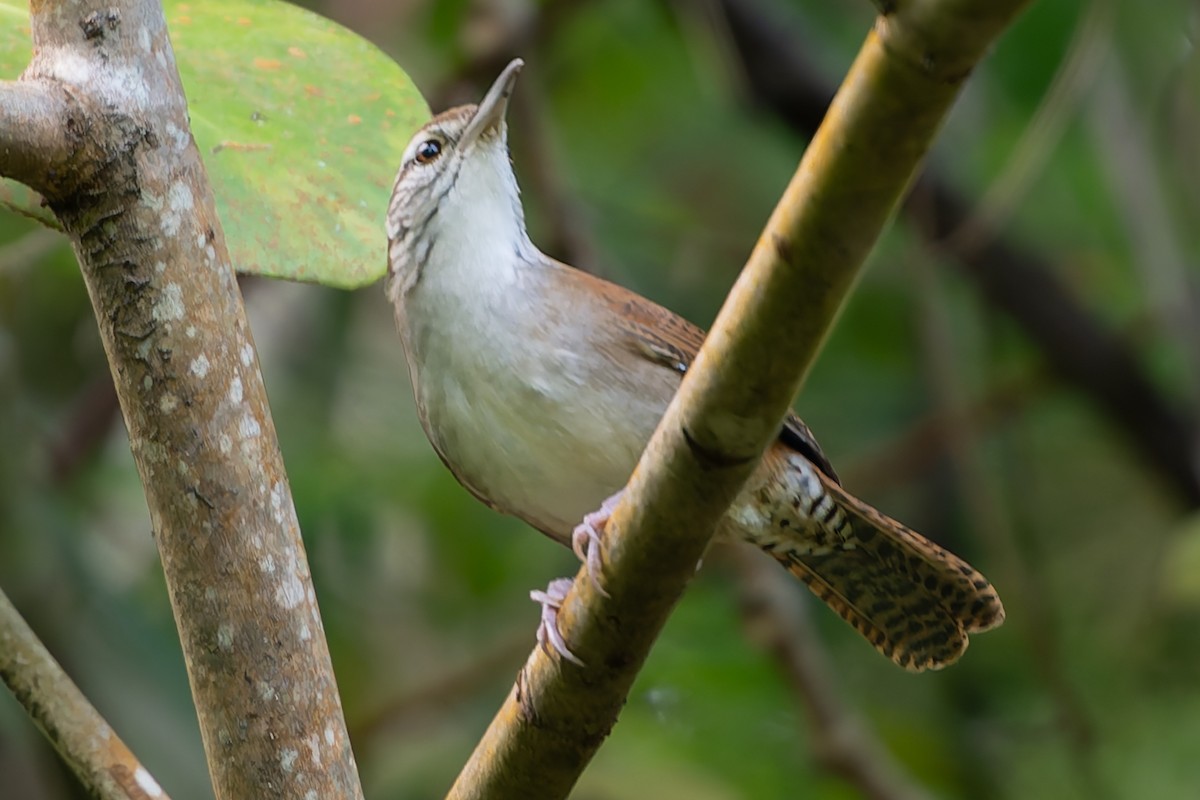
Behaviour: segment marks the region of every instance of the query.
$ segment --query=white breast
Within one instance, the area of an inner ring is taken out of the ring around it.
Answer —
[[[661,368],[645,363],[654,378],[643,389],[638,375],[621,374],[589,337],[586,324],[570,325],[571,311],[547,296],[546,266],[491,268],[486,285],[454,275],[467,253],[433,253],[452,257],[457,267],[430,264],[399,315],[418,403],[430,441],[464,484],[499,509],[522,518],[539,529],[565,539],[574,525],[626,482],[675,388],[660,379]]]
[[[563,269],[537,251],[527,237],[505,150],[499,148],[485,160],[464,167],[434,215],[420,270],[407,276],[404,292],[393,286],[396,313],[426,434],[461,482],[499,509],[515,515],[565,541],[576,522],[624,485],[674,391],[676,381],[648,362],[613,365],[612,352],[596,342],[596,319],[587,298],[564,297],[552,270]]]

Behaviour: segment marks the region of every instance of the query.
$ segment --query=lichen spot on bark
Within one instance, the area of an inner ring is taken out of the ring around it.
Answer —
[[[183,318],[185,311],[182,288],[176,282],[170,282],[164,288],[151,309],[152,318],[157,322],[167,322],[179,320]]]
[[[258,422],[252,414],[246,413],[240,419],[238,425],[238,433],[241,439],[245,440],[257,438],[261,432],[261,428]]]
[[[283,608],[289,610],[294,608],[305,600],[304,586],[294,570],[288,570],[281,578],[275,594],[276,601]]]
[[[165,131],[168,143],[174,150],[182,152],[187,149],[190,142],[190,138],[188,131],[176,125],[172,122],[168,122],[165,127]]]
[[[270,497],[270,505],[272,513],[272,517],[276,524],[283,525],[285,518],[283,506],[285,501],[284,494],[284,487],[282,482],[275,482],[272,487]]]
[[[321,765],[320,746],[320,741],[318,736],[314,733],[309,736],[306,741],[310,752],[310,759],[314,767],[318,767]]]
[[[152,798],[161,797],[163,793],[161,788],[157,782],[143,766],[138,765],[134,773],[134,779],[138,786],[147,796]]]
[[[202,353],[190,363],[190,372],[196,377],[203,380],[207,375],[211,365],[206,355]]]
[[[163,232],[168,236],[173,236],[178,233],[185,215],[190,214],[194,206],[194,199],[190,188],[186,183],[177,182],[168,190],[166,207],[163,211],[161,224]]]

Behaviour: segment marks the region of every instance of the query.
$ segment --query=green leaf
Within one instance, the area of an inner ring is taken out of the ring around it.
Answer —
[[[394,173],[407,140],[430,115],[424,101],[404,72],[387,56],[363,38],[315,14],[276,0],[212,0],[190,3],[167,1],[164,5],[175,54],[188,99],[192,130],[212,182],[233,263],[239,272],[351,288],[375,282],[385,271],[383,222]],[[15,0],[0,1],[0,76],[15,77],[29,61],[30,41],[27,4]],[[0,186],[0,205],[58,227],[35,193],[7,179]]]

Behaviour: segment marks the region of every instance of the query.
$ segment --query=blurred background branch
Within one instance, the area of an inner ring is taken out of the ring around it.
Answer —
[[[943,256],[977,287],[984,299],[1012,318],[1035,343],[1059,376],[1082,392],[1128,440],[1136,452],[1165,477],[1182,502],[1189,507],[1200,507],[1200,465],[1196,424],[1157,388],[1128,346],[1057,277],[1060,271],[1039,254],[1008,239],[992,228],[996,212],[991,205],[981,213],[938,172],[936,161],[918,179],[904,208],[908,217],[927,239],[932,252]],[[812,48],[795,43],[806,41],[803,33],[755,0],[720,0],[753,97],[803,136],[810,136],[823,117],[834,87],[805,55]],[[1088,63],[1107,23],[1095,21],[1107,4],[1099,2],[1085,21],[1081,45]],[[1087,75],[1090,70],[1078,69],[1075,74]]]
[[[953,337],[946,296],[940,277],[922,254],[911,257],[915,291],[922,313],[922,345],[934,401],[947,423],[944,433],[953,492],[959,498],[973,530],[991,554],[999,579],[1012,589],[1014,616],[1027,645],[1033,668],[1046,687],[1048,698],[1053,702],[1064,733],[1074,751],[1081,784],[1093,798],[1108,797],[1103,781],[1099,780],[1093,764],[1095,737],[1092,716],[1063,667],[1059,633],[1048,611],[1051,599],[1038,571],[1023,558],[997,484],[981,456],[980,427],[972,423],[963,387],[966,382]]]
[[[807,715],[815,760],[825,769],[843,779],[868,800],[929,800],[932,796],[906,776],[860,717],[844,702],[842,690],[836,685],[833,667],[809,614],[809,598],[770,560],[744,546],[732,546],[725,551],[737,575],[741,609],[748,639],[764,649],[775,661]]]

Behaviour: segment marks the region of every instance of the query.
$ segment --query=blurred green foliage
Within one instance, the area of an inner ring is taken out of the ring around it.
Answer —
[[[962,663],[942,673],[915,677],[896,670],[823,609],[814,610],[843,703],[859,712],[908,774],[936,796],[971,798],[1193,798],[1200,783],[1199,578],[1197,522],[1086,397],[1046,376],[1043,355],[903,221],[883,241],[797,403],[852,490],[970,558],[994,580],[1010,612],[1006,627],[976,639]],[[368,797],[436,798],[450,785],[532,645],[536,614],[526,592],[575,569],[574,557],[517,522],[494,515],[459,488],[428,446],[417,422],[389,309],[377,287],[354,293],[255,279],[244,286]],[[557,222],[534,160],[566,196],[603,273],[707,325],[805,146],[780,120],[751,105],[726,32],[707,4],[637,2],[312,2],[313,8],[368,36],[413,76],[432,105],[475,100],[483,89],[454,81],[514,14],[544,14],[553,26],[521,53],[528,63],[517,93],[527,93],[540,131],[516,114],[510,136],[536,242],[553,241]],[[138,480],[105,385],[107,367],[70,249],[21,218],[0,218],[0,584],[175,800],[210,797],[194,715]],[[1145,5],[1121,0],[1100,32],[1102,58],[1061,110],[1070,121],[1002,224],[1002,233],[1045,257],[1097,318],[1120,332],[1164,393],[1195,417],[1199,362],[1157,285],[1136,209],[1151,207],[1114,170],[1121,158],[1145,160],[1191,295],[1165,298],[1194,308],[1199,120],[1194,4],[1174,0]],[[773,662],[743,635],[733,578],[715,556],[667,626],[615,731],[575,793],[580,800],[854,798],[857,791],[816,762],[806,712]],[[1002,178],[1064,61],[1089,3],[1049,0],[1034,4],[973,77],[930,161],[969,197],[981,198]],[[801,34],[797,41],[833,82],[844,73],[872,20],[869,3],[765,2]],[[70,780],[12,700],[0,696],[0,773],[12,798],[73,798]],[[970,405],[1016,386],[1017,401],[1000,415],[968,414],[965,426],[948,426],[946,373]],[[1111,122],[1113,91],[1128,104],[1132,132],[1115,149],[1096,127]],[[906,433],[933,417],[946,437],[904,445]],[[394,159],[363,165],[390,182]],[[900,453],[882,473],[878,456]]]

